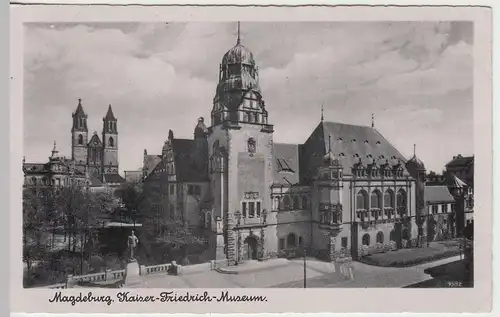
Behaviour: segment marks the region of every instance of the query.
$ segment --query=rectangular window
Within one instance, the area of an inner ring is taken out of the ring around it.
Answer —
[[[448,206],[445,204],[444,203],[441,207],[442,213],[447,213],[448,212],[447,209]]]
[[[437,214],[438,212],[438,205],[433,205],[432,208],[432,212],[433,214]]]
[[[455,205],[453,202],[451,205],[451,212],[454,213],[455,211]]]
[[[247,214],[247,204],[248,203],[244,202],[242,204],[242,217],[245,218],[246,218]]]
[[[193,195],[194,193],[194,189],[192,185],[188,185],[188,195]]]
[[[257,217],[260,217],[261,215],[261,202],[256,202],[256,207]]]
[[[170,184],[169,189],[170,195],[175,195],[175,184]]]
[[[347,237],[342,237],[341,240],[341,244],[342,248],[347,248],[348,244],[348,240]]]
[[[255,215],[255,202],[250,202],[248,203],[249,207],[249,217],[254,217]]]
[[[284,238],[280,238],[279,241],[279,249],[281,250],[285,249],[285,240]]]

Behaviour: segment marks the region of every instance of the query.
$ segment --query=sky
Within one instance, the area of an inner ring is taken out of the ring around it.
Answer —
[[[473,23],[457,22],[272,22],[241,23],[241,43],[252,51],[259,69],[261,89],[269,115],[269,123],[275,125],[274,142],[299,144],[304,142],[319,123],[323,104],[325,121],[370,125],[373,112],[375,126],[407,159],[413,155],[413,144],[416,144],[416,153],[429,170],[440,172],[455,154],[473,155]],[[75,111],[79,97],[88,116],[89,139],[94,130],[101,134],[102,120],[110,103],[118,120],[120,171],[141,169],[144,149],[150,154],[159,154],[171,128],[176,138],[191,138],[199,116],[205,117],[208,123],[217,84],[219,65],[225,52],[236,44],[237,22],[223,23],[122,23],[62,24],[34,23],[25,25],[24,54],[24,151],[27,162],[47,162],[55,140],[61,155],[71,157],[71,114]]]

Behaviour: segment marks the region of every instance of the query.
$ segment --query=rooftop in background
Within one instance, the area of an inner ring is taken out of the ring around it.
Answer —
[[[468,164],[473,164],[474,160],[474,156],[467,156],[465,157],[460,154],[457,154],[459,155],[453,157],[453,158],[450,162],[446,164],[446,167],[462,167],[470,165]]]
[[[425,190],[425,197],[426,203],[451,203],[455,201],[453,197],[450,193],[448,187],[445,185],[440,185],[432,186],[426,185]]]

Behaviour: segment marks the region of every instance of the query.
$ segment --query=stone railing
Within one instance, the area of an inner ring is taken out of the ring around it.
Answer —
[[[172,264],[170,263],[166,263],[168,264],[164,264],[149,266],[141,266],[140,269],[140,274],[142,275],[146,275],[158,273],[166,273],[168,272],[170,267]]]

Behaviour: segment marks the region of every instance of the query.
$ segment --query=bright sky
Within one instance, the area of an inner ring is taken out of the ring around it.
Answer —
[[[473,25],[469,22],[395,22],[391,23],[365,22],[241,23],[242,43],[253,52],[260,71],[260,82],[269,115],[269,123],[275,125],[274,142],[303,143],[319,122],[321,103],[325,109],[325,120],[356,124],[371,125],[371,114],[375,113],[375,127],[407,157],[413,155],[413,143],[417,145],[417,154],[429,170],[440,171],[455,154],[471,155],[473,151],[473,66],[472,55]],[[236,23],[156,23],[100,23],[96,24],[30,24],[26,26],[25,52],[24,148],[27,162],[46,162],[55,140],[62,155],[71,156],[71,116],[80,97],[88,117],[89,139],[93,131],[101,131],[103,118],[110,103],[118,119],[120,171],[141,168],[144,148],[151,154],[160,152],[170,128],[178,138],[192,138],[198,116],[204,116],[208,122],[217,83],[219,65],[223,55],[236,43]]]

